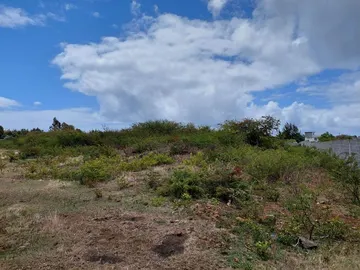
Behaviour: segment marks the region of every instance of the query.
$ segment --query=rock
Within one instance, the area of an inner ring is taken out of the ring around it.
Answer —
[[[322,196],[320,196],[317,200],[317,204],[328,204],[329,202],[329,201],[326,197]]]
[[[307,239],[303,237],[299,237],[299,244],[302,248],[307,249],[316,249],[318,246],[318,244],[311,240]]]

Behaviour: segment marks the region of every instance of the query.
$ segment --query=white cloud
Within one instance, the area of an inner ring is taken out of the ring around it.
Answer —
[[[66,3],[64,6],[65,10],[69,11],[70,10],[75,9],[78,7],[75,5],[70,3]]]
[[[54,117],[57,117],[61,122],[65,122],[83,130],[102,129],[102,125],[105,125],[109,127],[120,128],[128,126],[128,124],[119,122],[110,122],[100,116],[95,112],[86,108],[73,108],[75,109],[52,110],[31,110],[13,111],[15,110],[7,111],[0,111],[0,122],[3,127],[7,129],[19,129],[23,128],[30,129],[38,127],[42,129],[47,130],[51,124]]]
[[[137,0],[132,0],[131,5],[131,13],[135,16],[141,15],[140,14],[140,12],[141,4],[136,1]]]
[[[360,31],[352,26],[360,24],[360,17],[353,16],[349,9],[354,9],[359,1],[355,0],[347,0],[340,5],[333,0],[335,12],[327,1],[259,0],[251,18],[235,18],[210,22],[199,20],[191,20],[171,14],[161,15],[155,18],[147,17],[140,17],[134,22],[142,26],[144,31],[138,31],[134,27],[125,38],[105,37],[99,43],[81,44],[65,44],[62,53],[56,56],[53,63],[59,67],[66,87],[87,95],[96,96],[100,105],[100,114],[110,119],[130,122],[164,118],[181,121],[192,121],[198,123],[216,123],[230,118],[261,115],[272,112],[287,121],[291,120],[305,128],[326,127],[329,123],[334,128],[358,128],[359,118],[349,110],[355,110],[359,102],[355,102],[347,107],[338,102],[329,109],[318,109],[305,104],[296,103],[281,109],[278,104],[270,101],[266,106],[249,105],[254,101],[252,91],[268,91],[279,86],[301,80],[329,68],[357,68],[360,62]],[[326,36],[328,43],[323,45],[324,34],[315,35],[336,26],[331,21],[332,16],[342,28]],[[349,44],[350,33],[354,44]],[[333,26],[321,23],[323,19]],[[343,46],[350,50],[345,52]]]
[[[0,108],[9,108],[13,107],[20,106],[20,105],[17,101],[3,97],[0,97]]]
[[[354,104],[352,103],[360,104],[360,72],[350,72],[352,73],[345,74],[341,76],[334,82],[324,82],[313,85],[308,85],[298,88],[296,92],[307,94],[311,96],[319,96],[324,98],[332,103],[337,104]]]
[[[159,7],[156,5],[154,5],[154,10],[155,14],[159,14]]]
[[[64,18],[53,13],[49,12],[46,14],[28,15],[24,9],[11,7],[0,5],[0,27],[9,28],[15,28],[22,27],[28,25],[44,25],[48,19],[59,21],[65,21]]]
[[[39,106],[43,104],[39,101],[36,101],[32,104],[35,106]]]
[[[41,8],[45,8],[45,3],[44,2],[40,0],[38,4],[39,7]]]
[[[100,17],[100,13],[98,12],[94,12],[92,13],[93,17],[98,18]]]
[[[337,105],[329,109],[321,109],[301,103],[296,102],[286,107],[282,108],[275,102],[270,102],[264,106],[250,105],[245,111],[247,117],[260,117],[263,115],[272,115],[282,120],[282,123],[289,122],[295,123],[300,126],[303,132],[308,131],[315,131],[318,133],[322,133],[328,131],[335,134],[360,134],[360,108],[359,104],[341,105]]]
[[[36,18],[29,17],[27,13],[23,10],[19,8],[8,7],[4,6],[0,6],[0,27],[14,28],[27,25],[41,25],[43,24],[43,20]]]
[[[219,15],[221,11],[229,1],[230,0],[208,0],[208,9],[213,15],[215,17]]]

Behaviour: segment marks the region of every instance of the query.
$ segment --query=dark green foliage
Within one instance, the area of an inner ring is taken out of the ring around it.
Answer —
[[[62,123],[59,121],[58,121],[56,117],[55,118],[54,116],[52,125],[49,127],[49,131],[62,131],[60,130],[67,131],[71,131],[75,130],[75,127],[64,122]]]
[[[168,181],[167,186],[163,187],[160,192],[164,195],[171,196],[178,199],[184,198],[188,198],[190,195],[190,198],[201,198],[205,193],[202,180],[200,175],[196,173],[190,171],[184,170],[175,170]]]
[[[300,142],[305,140],[305,136],[300,133],[299,128],[295,125],[291,123],[286,123],[282,130],[279,134],[279,137],[286,140],[294,140],[299,143]]]
[[[3,126],[0,125],[0,139],[2,139],[5,133],[4,134],[4,130]]]
[[[230,132],[243,134],[245,137],[245,142],[251,145],[256,146],[264,146],[264,138],[271,136],[273,132],[278,130],[280,123],[280,121],[270,116],[265,116],[258,120],[252,119],[245,119],[241,121],[227,121],[221,125],[222,130],[228,131]]]
[[[330,132],[326,132],[322,134],[321,134],[318,139],[321,142],[330,141],[335,139],[335,136],[329,133]]]

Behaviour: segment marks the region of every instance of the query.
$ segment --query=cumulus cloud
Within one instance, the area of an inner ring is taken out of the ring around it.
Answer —
[[[221,11],[229,1],[230,0],[208,0],[208,9],[215,17],[219,15]]]
[[[44,25],[48,19],[60,21],[64,21],[64,18],[53,13],[49,12],[45,14],[31,15],[27,14],[27,12],[20,8],[17,8],[0,5],[0,27],[9,28],[14,28],[23,27],[29,25]]]
[[[146,18],[147,24],[144,31],[131,31],[123,38],[105,37],[99,43],[81,44],[65,44],[62,51],[52,62],[62,70],[62,77],[67,88],[96,97],[100,105],[100,114],[110,119],[130,122],[163,118],[181,121],[192,121],[198,123],[217,123],[226,119],[262,115],[270,112],[287,121],[299,122],[304,128],[325,127],[330,123],[334,128],[339,127],[343,120],[352,117],[345,124],[357,128],[360,119],[341,104],[335,104],[332,109],[323,110],[296,102],[282,109],[277,103],[270,101],[266,106],[256,106],[252,95],[253,91],[267,91],[286,84],[304,80],[307,76],[316,74],[326,69],[333,68],[349,69],[358,67],[360,60],[360,31],[353,26],[360,24],[360,17],[345,12],[358,6],[358,0],[347,0],[338,5],[336,0],[330,1],[334,6],[330,5],[328,1],[263,0],[259,0],[251,18],[235,18],[211,21],[192,20],[171,14],[164,14],[154,18]],[[353,102],[351,109],[354,110],[359,103]],[[144,17],[139,17],[138,23],[144,22]],[[340,23],[341,29],[336,29],[336,22]],[[350,38],[357,45],[349,44]],[[345,79],[342,86],[349,84]],[[328,44],[322,43],[326,37]],[[329,34],[320,34],[323,30]],[[329,23],[324,25],[323,19]],[[343,48],[349,49],[346,53]]]
[[[98,18],[100,17],[100,13],[98,12],[93,12],[92,15],[93,17]]]
[[[141,4],[136,1],[137,0],[132,0],[131,5],[131,13],[135,16],[141,15],[140,14],[140,12]]]
[[[75,5],[70,3],[66,3],[64,6],[65,10],[69,11],[70,10],[75,9],[78,7]]]
[[[341,75],[336,81],[332,82],[323,82],[315,84],[303,86],[297,89],[297,93],[304,93],[313,96],[323,97],[325,99],[335,104],[360,104],[360,72],[358,71],[356,72],[352,72]]]
[[[3,97],[0,97],[0,108],[9,108],[13,107],[20,106],[20,105],[17,101]]]

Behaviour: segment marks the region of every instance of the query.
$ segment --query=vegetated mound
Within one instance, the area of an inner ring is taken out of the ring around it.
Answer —
[[[63,215],[73,211],[87,211],[91,207],[106,212],[96,221],[98,226],[114,226],[118,224],[117,230],[127,229],[121,235],[139,233],[155,226],[145,224],[142,215],[131,215],[130,219],[108,215],[110,205],[163,216],[165,212],[179,214],[177,221],[165,219],[166,226],[141,251],[152,260],[154,268],[157,260],[174,261],[189,255],[188,248],[203,258],[206,247],[217,256],[211,259],[219,265],[242,269],[295,268],[349,269],[359,264],[360,216],[360,168],[353,157],[342,160],[326,152],[320,152],[311,148],[290,145],[287,139],[302,139],[301,134],[293,125],[289,125],[280,134],[273,136],[280,123],[270,116],[257,120],[227,121],[217,129],[167,121],[155,121],[137,124],[131,128],[119,131],[94,131],[86,133],[67,126],[48,132],[31,132],[6,141],[3,146],[9,149],[0,169],[8,175],[18,171],[24,179],[59,180],[72,181],[86,186],[75,186],[88,191],[93,195],[79,201],[73,197],[64,201]],[[119,248],[106,240],[101,244],[112,248],[91,250],[82,257],[89,263],[123,265],[128,263],[123,254],[118,254]],[[168,230],[167,226],[185,226],[189,220],[199,220],[216,226],[218,236],[204,237],[194,228],[186,227],[186,231]],[[53,184],[51,188],[41,188],[41,195],[48,199],[49,207],[56,199],[48,197],[56,191],[57,196],[67,196],[74,186]],[[4,194],[2,200],[14,200],[24,194],[23,190],[11,196]],[[20,218],[15,215],[10,221],[8,213],[4,231],[8,235],[8,225]],[[182,260],[178,269],[189,269]],[[141,238],[134,238],[142,248]],[[21,152],[15,155],[12,149],[17,149]],[[28,196],[32,202],[35,197]],[[32,222],[27,228],[35,226]],[[212,264],[205,259],[207,265]]]

